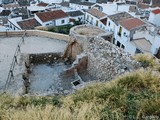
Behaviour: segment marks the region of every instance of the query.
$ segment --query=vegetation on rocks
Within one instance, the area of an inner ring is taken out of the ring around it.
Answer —
[[[74,94],[67,96],[39,97],[29,97],[25,96],[25,97],[20,96],[14,97],[4,94],[0,96],[0,120],[7,120],[9,119],[14,120],[124,120],[122,119],[129,120],[140,119],[144,120],[148,119],[160,119],[160,76],[158,71],[153,71],[152,67],[149,69],[141,69],[131,73],[121,76],[114,80],[108,82],[104,82],[94,83],[90,85],[85,88],[78,91]]]

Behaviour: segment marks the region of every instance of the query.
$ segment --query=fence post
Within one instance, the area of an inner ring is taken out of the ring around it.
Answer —
[[[10,70],[11,76],[11,78],[15,79],[14,78],[13,70]]]
[[[18,64],[17,57],[18,56],[14,56],[16,64],[17,62]]]

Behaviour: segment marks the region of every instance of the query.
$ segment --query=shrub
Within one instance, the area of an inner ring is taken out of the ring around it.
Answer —
[[[134,59],[140,62],[144,68],[151,67],[153,68],[154,67],[158,64],[151,55],[147,54],[138,54],[134,56]]]

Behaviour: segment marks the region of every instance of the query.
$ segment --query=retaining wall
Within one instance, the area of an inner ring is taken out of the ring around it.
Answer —
[[[42,53],[40,54],[30,54],[29,57],[29,62],[32,63],[37,64],[48,63],[52,63],[58,60],[62,60],[62,53]]]

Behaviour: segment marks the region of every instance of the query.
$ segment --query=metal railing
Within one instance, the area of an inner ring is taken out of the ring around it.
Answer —
[[[13,57],[11,65],[9,71],[6,83],[4,88],[4,92],[6,92],[8,88],[9,84],[12,79],[14,79],[14,70],[15,66],[18,62],[17,57],[18,57],[18,53],[20,53],[21,49],[20,49],[22,44],[24,43],[24,38],[26,34],[26,31],[24,31],[24,32],[21,39],[20,40],[16,48],[16,50],[14,54],[14,57]]]

